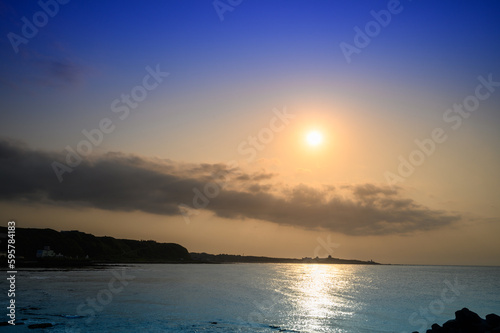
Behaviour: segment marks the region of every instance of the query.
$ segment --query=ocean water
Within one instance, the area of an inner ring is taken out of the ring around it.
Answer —
[[[194,264],[177,265],[163,264],[144,264],[146,265],[113,266],[100,270],[35,270],[18,272],[16,284],[17,319],[29,324],[50,322],[56,326],[46,332],[277,332],[423,332],[435,322],[442,323],[453,317],[456,310],[466,307],[483,317],[492,312],[500,314],[500,267],[412,266],[323,265],[307,264],[220,264],[216,265]],[[6,279],[1,279],[0,290],[8,290]]]

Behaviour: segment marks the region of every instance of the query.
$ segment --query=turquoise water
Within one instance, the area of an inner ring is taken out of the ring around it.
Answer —
[[[494,312],[500,315],[500,267],[406,266],[325,265],[277,264],[163,265],[159,264],[109,268],[104,270],[40,270],[19,272],[17,278],[17,318],[28,324],[50,322],[56,326],[49,330],[55,332],[276,332],[400,332],[424,331],[434,322],[442,323],[453,317],[456,310],[466,307],[482,316]],[[0,288],[7,290],[7,282],[2,280]]]

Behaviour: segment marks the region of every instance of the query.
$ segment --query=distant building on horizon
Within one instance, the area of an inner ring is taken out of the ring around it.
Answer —
[[[44,246],[44,249],[42,250],[37,250],[36,257],[38,258],[55,257],[56,255],[54,251],[50,249],[50,246]],[[60,254],[56,256],[63,256]]]

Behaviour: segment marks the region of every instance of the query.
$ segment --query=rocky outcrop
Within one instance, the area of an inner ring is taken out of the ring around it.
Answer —
[[[455,312],[455,319],[449,320],[441,326],[437,324],[433,324],[431,328],[426,331],[426,333],[500,333],[500,316],[493,314],[488,314],[484,320],[477,314],[464,307],[463,309]],[[419,333],[415,331],[414,333]]]

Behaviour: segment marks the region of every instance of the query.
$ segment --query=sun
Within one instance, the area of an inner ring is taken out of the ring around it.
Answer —
[[[307,142],[310,146],[317,146],[321,144],[323,140],[323,136],[322,136],[321,132],[317,131],[312,131],[308,133],[306,138]]]

